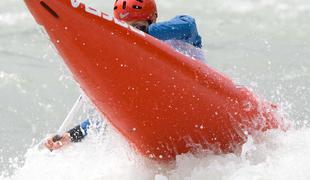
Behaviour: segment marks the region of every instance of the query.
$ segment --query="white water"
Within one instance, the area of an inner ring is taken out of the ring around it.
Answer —
[[[39,151],[30,147],[33,142],[38,142],[48,134],[56,131],[79,94],[78,88],[63,65],[61,60],[49,46],[49,42],[39,33],[34,21],[20,0],[6,0],[0,2],[0,115],[1,120],[0,135],[0,179],[8,180],[23,179],[93,179],[98,180],[109,179],[147,180],[160,179],[212,180],[273,179],[278,180],[293,179],[308,180],[310,176],[310,168],[308,164],[310,160],[310,129],[308,128],[310,112],[309,102],[310,96],[310,22],[310,2],[306,0],[220,0],[214,1],[208,0],[186,1],[168,0],[170,1],[158,0],[161,21],[179,14],[189,14],[196,17],[205,45],[205,50],[209,64],[232,77],[238,83],[247,85],[260,95],[280,105],[283,113],[297,128],[284,133],[276,131],[261,135],[246,144],[242,155],[216,155],[205,153],[195,156],[189,154],[178,157],[176,163],[167,168],[143,161],[118,134],[111,130],[104,136],[90,135],[85,142],[72,145],[58,152]],[[88,0],[87,3],[91,3],[107,12],[111,12],[112,0]]]
[[[130,180],[135,179],[143,180],[162,179],[169,179],[173,180],[184,179],[199,180],[203,179],[217,180],[224,179],[237,180],[258,179],[262,180],[279,179],[283,180],[298,179],[308,179],[310,175],[308,163],[309,159],[310,138],[309,140],[310,132],[308,129],[301,129],[297,131],[281,132],[270,132],[261,136],[257,142],[250,141],[246,144],[242,155],[229,154],[225,155],[215,155],[209,152],[194,156],[189,154],[177,157],[176,163],[167,168],[152,164],[144,161],[131,151],[125,141],[112,131],[109,131],[108,135],[102,139],[94,136],[88,139],[83,143],[74,145],[57,152],[51,153],[48,151],[38,151],[34,149],[30,149],[26,155],[26,161],[25,165],[17,170],[15,175],[9,178],[3,179],[40,179],[44,176],[44,179],[89,179],[93,180],[114,179],[126,179]]]

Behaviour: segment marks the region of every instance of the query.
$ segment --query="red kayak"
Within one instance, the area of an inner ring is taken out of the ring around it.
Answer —
[[[247,135],[259,131],[264,131],[271,129],[280,128],[282,119],[276,117],[276,107],[265,101],[261,101],[251,92],[245,88],[234,84],[232,80],[219,72],[198,61],[181,54],[168,45],[106,14],[75,0],[25,0],[26,4],[38,23],[45,28],[50,38],[81,87],[102,114],[106,116],[112,125],[143,155],[149,158],[160,161],[169,161],[175,159],[176,155],[206,149],[223,153],[236,152],[247,140]]]

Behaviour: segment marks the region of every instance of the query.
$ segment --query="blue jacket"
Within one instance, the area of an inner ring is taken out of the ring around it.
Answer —
[[[150,35],[158,39],[163,40],[170,40],[174,39],[177,40],[181,40],[193,45],[194,46],[200,48],[202,47],[202,42],[201,37],[198,33],[197,27],[196,24],[195,19],[189,16],[185,15],[179,15],[181,16],[177,16],[169,21],[151,24],[149,27],[148,32]]]

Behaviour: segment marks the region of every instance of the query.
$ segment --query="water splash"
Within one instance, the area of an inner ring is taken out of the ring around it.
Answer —
[[[193,180],[220,180],[224,179],[235,180],[259,179],[263,180],[278,179],[285,180],[298,179],[305,180],[310,178],[310,173],[308,170],[308,163],[310,159],[310,129],[306,128],[284,132],[274,130],[251,139],[243,146],[243,150],[240,155],[232,154],[218,155],[211,152],[202,152],[197,155],[187,154],[178,156],[175,163],[167,167],[153,164],[144,160],[135,153],[122,137],[112,129],[108,128],[104,137],[100,136],[92,135],[82,143],[74,144],[59,151],[51,152],[46,150],[40,151],[32,148],[27,151],[25,165],[17,169],[14,175],[10,177],[0,177],[4,180],[31,179],[57,179],[96,180],[102,179],[155,180],[161,180],[165,179],[174,180],[188,179]]]

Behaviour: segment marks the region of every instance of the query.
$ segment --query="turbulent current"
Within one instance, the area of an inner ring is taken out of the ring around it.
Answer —
[[[258,95],[279,105],[281,112],[287,121],[291,123],[291,128],[288,132],[272,131],[254,137],[250,137],[239,154],[216,155],[211,152],[202,152],[196,155],[188,154],[178,156],[176,162],[167,166],[156,164],[143,160],[118,133],[108,126],[104,133],[92,132],[83,143],[74,144],[59,151],[50,152],[46,150],[38,149],[35,145],[48,135],[56,132],[81,91],[62,61],[39,28],[21,0],[6,0],[0,2],[0,141],[0,179],[7,180],[36,179],[115,180],[216,180],[289,180],[293,179],[306,180],[310,178],[310,107],[310,4],[309,0],[200,0],[192,1],[170,0],[158,0],[159,22],[181,14],[186,14],[195,17],[204,43],[204,50],[208,64],[231,77],[237,83],[247,86]],[[113,0],[85,0],[83,1],[111,14],[113,5]],[[73,124],[78,123],[82,118],[93,115],[87,108],[83,108]]]

